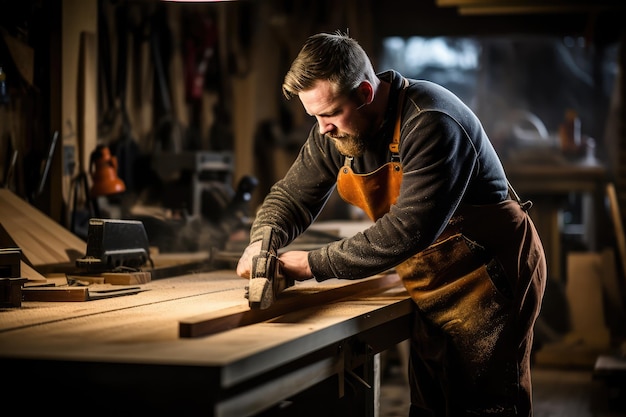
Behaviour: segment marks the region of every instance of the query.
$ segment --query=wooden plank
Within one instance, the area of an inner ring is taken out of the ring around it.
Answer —
[[[0,222],[7,233],[22,251],[27,261],[36,269],[40,266],[52,264],[62,264],[74,262],[70,254],[84,254],[86,249],[86,243],[61,225],[27,202],[16,195],[10,189],[0,189]]]
[[[48,257],[48,255],[38,240],[33,238],[27,231],[23,229],[12,231],[12,236],[18,247],[22,250],[23,258],[30,263],[34,265],[38,265],[48,263],[54,260],[54,258]]]
[[[136,285],[143,284],[147,283],[151,281],[151,273],[146,271],[141,271],[137,272],[118,273],[112,272],[103,273],[102,275],[106,284],[117,285]]]
[[[135,287],[111,288],[105,284],[97,289],[90,286],[84,287],[25,287],[22,289],[23,295],[23,301],[69,302],[81,302],[127,295],[133,295],[145,290],[139,287]]]
[[[67,248],[62,240],[56,240],[52,238],[48,239],[42,235],[41,230],[34,228],[25,227],[21,231],[23,237],[29,241],[34,243],[38,249],[37,254],[46,260],[38,263],[52,264],[61,262],[67,258],[68,256],[66,249]]]
[[[594,374],[593,372],[594,379],[605,378],[615,378],[621,375],[622,381],[626,374],[626,357],[618,354],[612,355],[609,354],[599,355],[594,365]]]
[[[570,252],[567,257],[567,270],[566,295],[568,300],[572,334],[587,346],[595,348],[608,348],[610,343],[610,334],[606,324],[602,283],[602,276],[606,273],[602,258],[598,253],[584,252]]]
[[[41,274],[24,261],[20,261],[21,276],[25,278],[32,282],[46,282],[48,279]]]
[[[97,77],[98,70],[97,65],[97,37],[95,33],[90,31],[81,31],[80,36],[78,77],[77,88],[78,95],[77,106],[77,129],[79,136],[79,170],[82,172],[89,172],[90,158],[90,152],[97,147],[97,126],[98,122],[97,109],[98,98],[97,87],[98,84]]]
[[[11,233],[11,226],[15,223],[27,223],[29,227],[39,229],[47,237],[64,242],[68,246],[77,248],[84,252],[85,248],[85,242],[67,229],[27,202],[19,197],[10,190],[6,189],[0,189],[0,219],[2,219],[8,232]]]
[[[606,185],[606,190],[608,197],[611,216],[615,231],[615,235],[621,266],[622,277],[626,280],[626,239],[624,227],[623,225],[616,192],[614,184],[610,182]]]
[[[191,338],[209,335],[236,328],[269,320],[275,317],[300,309],[318,306],[352,296],[382,291],[400,285],[401,281],[397,273],[391,273],[360,280],[354,281],[342,286],[306,294],[299,291],[297,286],[289,288],[281,293],[277,301],[270,307],[264,310],[251,310],[248,305],[239,305],[188,318],[179,322],[179,337],[184,338]]]
[[[614,329],[620,334],[624,334],[622,329],[626,320],[626,310],[624,304],[625,300],[617,274],[617,269],[615,256],[613,248],[605,248],[600,254],[603,273],[601,275],[601,279],[603,287],[603,292],[607,324],[610,329]]]
[[[146,284],[151,281],[151,273],[147,271],[134,271],[132,272],[106,272],[96,275],[85,275],[69,273],[67,275],[67,280],[89,284],[129,285],[137,285]]]
[[[44,301],[48,302],[55,301],[73,302],[74,301],[87,301],[89,298],[89,289],[86,287],[25,287],[22,289],[23,295],[23,301]]]
[[[105,284],[105,278],[101,275],[88,276],[86,275],[78,275],[71,273],[67,273],[66,276],[68,283],[79,283],[83,285],[87,285],[98,284],[98,285]]]

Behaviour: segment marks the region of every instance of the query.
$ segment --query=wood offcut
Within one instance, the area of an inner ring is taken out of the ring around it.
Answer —
[[[146,290],[139,287],[113,287],[105,285],[99,287],[93,286],[74,287],[70,286],[60,287],[56,286],[42,287],[25,287],[22,289],[23,301],[67,302],[81,302],[136,294]]]

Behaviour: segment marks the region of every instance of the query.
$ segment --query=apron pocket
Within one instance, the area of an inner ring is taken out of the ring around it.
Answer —
[[[460,362],[464,368],[461,372],[466,375],[467,381],[476,381],[491,361],[494,350],[510,314],[511,301],[505,294],[506,286],[502,286],[504,290],[497,288],[496,281],[500,287],[502,281],[508,285],[498,262],[493,260],[485,264],[482,251],[476,252],[475,243],[459,234],[437,243],[409,259],[396,268],[407,290],[418,307],[418,313],[422,318],[441,330],[451,340],[451,348],[466,359]],[[492,278],[491,273],[495,273],[496,279]]]

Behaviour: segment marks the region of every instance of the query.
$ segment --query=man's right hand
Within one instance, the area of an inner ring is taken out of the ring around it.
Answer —
[[[252,265],[252,261],[253,257],[259,255],[261,251],[262,244],[262,240],[259,240],[248,245],[244,251],[238,262],[236,270],[237,275],[243,278],[249,279],[251,274]]]

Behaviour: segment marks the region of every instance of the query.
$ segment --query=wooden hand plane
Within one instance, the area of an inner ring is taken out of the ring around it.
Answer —
[[[263,237],[260,253],[252,258],[252,264],[250,280],[246,296],[248,300],[251,309],[267,309],[274,303],[278,294],[287,288],[294,285],[294,280],[286,278],[281,272],[277,252],[272,246],[272,240],[273,230],[268,228]]]

